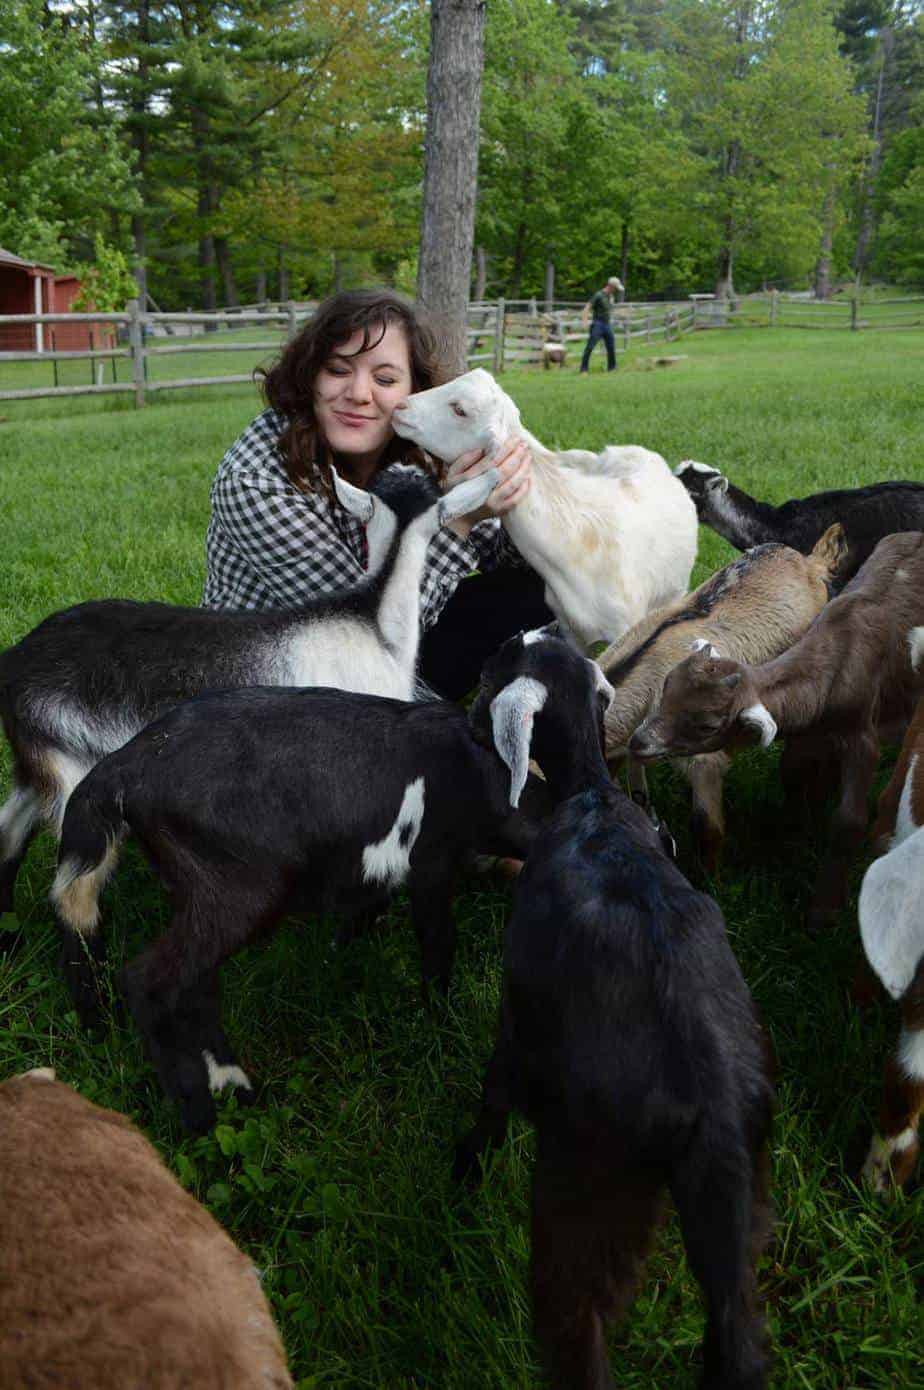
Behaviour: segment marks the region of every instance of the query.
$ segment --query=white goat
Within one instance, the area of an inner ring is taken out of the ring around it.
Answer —
[[[447,384],[415,394],[397,406],[392,417],[395,430],[444,461],[478,448],[492,461],[511,437],[522,436],[533,455],[532,486],[527,496],[502,519],[516,549],[545,580],[548,605],[582,642],[614,641],[650,611],[685,593],[696,552],[697,524],[694,503],[660,455],[636,446],[606,448],[598,457],[577,449],[555,454],[522,428],[518,407],[485,370],[476,369]]]

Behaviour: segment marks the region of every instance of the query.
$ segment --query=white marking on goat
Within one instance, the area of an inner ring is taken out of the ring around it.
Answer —
[[[892,997],[899,1000],[909,986],[924,952],[924,927],[918,907],[924,879],[924,829],[920,829],[869,866],[861,885],[858,908],[862,944],[870,965]],[[924,1075],[924,1060],[920,1065]]]
[[[56,836],[60,839],[61,827],[69,796],[93,765],[93,761],[82,760],[56,749],[47,750],[45,757],[47,770],[58,785],[46,809],[46,813]]]
[[[894,580],[904,580],[909,577],[908,572],[902,568],[897,568],[894,573]]]
[[[919,626],[909,630],[908,639],[912,669],[916,671],[921,667],[924,656],[924,626]]]
[[[916,751],[910,758],[897,812],[895,827],[892,843],[893,847],[899,845],[919,828],[915,822],[913,816],[912,804],[914,791],[914,777],[915,767],[918,760],[918,755]]]
[[[897,1051],[898,1060],[909,1079],[916,1081],[924,1081],[924,1030],[909,1030],[902,1028]]]
[[[56,1078],[56,1072],[54,1068],[50,1067],[39,1067],[20,1074],[23,1079],[27,1078],[44,1081],[54,1081]]]
[[[15,788],[0,810],[0,854],[5,859],[11,859],[19,854],[40,812],[38,796],[32,788]]]
[[[743,723],[756,727],[760,732],[760,743],[762,747],[769,747],[773,742],[776,736],[778,727],[776,722],[763,703],[758,702],[741,712],[740,718]]]
[[[246,1073],[239,1066],[232,1064],[219,1064],[211,1051],[203,1049],[202,1056],[207,1068],[208,1076],[208,1084],[211,1091],[216,1093],[222,1091],[225,1087],[230,1086],[252,1090],[252,1085]]]
[[[522,642],[524,646],[532,645],[544,640],[547,640],[549,635],[544,628],[540,628],[523,633]]]
[[[392,887],[402,883],[410,868],[410,855],[421,829],[424,811],[424,777],[419,777],[407,785],[396,819],[391,829],[383,839],[365,847],[362,855],[363,879],[382,882]]]
[[[118,839],[109,840],[103,857],[96,866],[88,871],[82,872],[80,861],[74,856],[69,856],[59,866],[50,893],[51,899],[65,923],[84,937],[94,935],[99,923],[98,901],[100,893],[116,864],[119,845]]]
[[[884,1193],[890,1185],[890,1158],[894,1148],[892,1142],[877,1133],[873,1136],[867,1156],[862,1169],[862,1176],[875,1192]]]
[[[413,676],[403,664],[383,650],[377,631],[365,622],[344,620],[312,622],[296,634],[283,650],[278,669],[278,684],[306,687],[320,684],[364,694],[377,694],[405,700],[411,700],[413,689]]]
[[[681,476],[683,472],[688,470],[702,474],[709,475],[720,475],[720,470],[708,465],[691,460],[684,460],[674,470],[675,476]]]

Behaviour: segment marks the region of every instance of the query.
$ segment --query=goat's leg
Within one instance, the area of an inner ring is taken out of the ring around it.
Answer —
[[[762,1181],[755,1172],[744,1136],[732,1133],[725,1140],[699,1141],[675,1168],[670,1185],[680,1222],[688,1261],[703,1290],[707,1305],[707,1321],[704,1339],[701,1390],[764,1390],[767,1374],[763,1322],[756,1308],[755,1239],[766,1223],[762,1218]],[[718,1145],[723,1142],[737,1151],[723,1160]]]
[[[913,1175],[920,1152],[918,1128],[924,1106],[924,961],[921,962],[910,987],[901,1000],[902,1026],[896,1051],[886,1060],[878,1130],[873,1138],[863,1170],[863,1176],[877,1192],[887,1191],[893,1182],[898,1187],[903,1186]]]
[[[588,1154],[563,1159],[557,1155],[543,1153],[540,1135],[540,1152],[533,1175],[530,1273],[534,1329],[551,1385],[558,1390],[614,1390],[605,1341],[605,1323],[622,1315],[634,1296],[651,1236],[659,1218],[661,1205],[658,1187],[651,1177],[594,1171],[594,1158]]]
[[[38,793],[30,786],[17,783],[0,810],[0,915],[14,911],[14,888],[17,875],[42,816],[42,804]]]
[[[59,966],[81,1024],[86,1028],[102,1027],[104,1005],[101,982],[101,971],[106,959],[105,939],[100,931],[99,896],[116,863],[120,840],[102,842],[105,846],[95,865],[76,873],[74,860],[66,856],[60,863],[51,891],[60,941]]]
[[[121,970],[118,984],[140,1033],[149,1057],[167,1095],[177,1103],[184,1128],[193,1133],[204,1133],[216,1122],[210,1082],[221,1079],[220,1067],[233,1065],[233,1058],[218,1017],[217,969],[223,960],[258,931],[277,921],[286,897],[282,887],[265,875],[258,884],[241,880],[226,884],[217,904],[211,892],[206,901],[189,895],[178,906],[167,932]],[[219,1049],[218,1074],[211,1072],[205,1052],[211,1052],[208,1042]],[[248,1080],[243,1073],[232,1078],[237,1086]]]
[[[700,860],[707,873],[716,875],[725,835],[725,823],[723,801],[723,782],[731,760],[724,753],[700,755],[690,760],[686,768],[692,791],[692,823]]]
[[[209,1090],[216,1095],[230,1086],[241,1104],[251,1104],[255,1097],[254,1087],[249,1077],[238,1064],[224,1029],[221,1014],[220,973],[217,968],[197,982],[178,1003],[175,1011],[187,1041],[186,1048],[192,1054],[200,1055],[206,1066]]]
[[[454,874],[450,864],[431,858],[427,864],[413,867],[408,885],[412,920],[420,950],[423,988],[425,1000],[429,1001],[433,988],[443,996],[447,995],[456,945],[456,934],[452,906]]]
[[[876,855],[888,852],[895,829],[902,794],[907,776],[910,759],[910,749],[903,747],[890,779],[879,798],[876,815],[870,834],[870,840]]]
[[[790,816],[802,815],[807,811],[816,812],[822,809],[826,801],[836,793],[839,773],[839,762],[835,745],[831,739],[822,735],[787,736],[780,761],[780,776],[783,787],[785,808]]]
[[[456,1146],[453,1167],[453,1179],[457,1182],[467,1182],[474,1178],[476,1161],[490,1148],[498,1147],[503,1143],[512,1106],[509,1091],[509,1056],[508,1045],[501,1036],[487,1065],[482,1087],[481,1108],[474,1126]]]
[[[862,845],[868,821],[867,802],[875,775],[879,753],[878,739],[873,731],[865,729],[844,740],[841,764],[841,798],[833,816],[829,848],[818,874],[809,915],[809,926],[813,929],[826,925],[845,904],[847,896],[847,879],[851,862]]]

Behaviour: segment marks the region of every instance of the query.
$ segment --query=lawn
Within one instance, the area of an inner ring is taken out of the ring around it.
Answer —
[[[89,1098],[129,1113],[150,1135],[181,1180],[202,1199],[261,1267],[299,1385],[347,1390],[498,1390],[537,1383],[525,1292],[530,1131],[518,1122],[473,1199],[462,1202],[449,1184],[449,1147],[471,1117],[494,1026],[506,894],[472,877],[457,901],[461,950],[447,1008],[429,1016],[419,1005],[417,953],[400,899],[385,931],[334,954],[329,921],[292,919],[271,941],[226,965],[226,1017],[242,1065],[260,1080],[259,1106],[248,1113],[227,1104],[214,1135],[193,1141],[181,1134],[129,1027],[116,1019],[102,1041],[82,1036],[55,971],[56,944],[47,900],[55,849],[46,835],[34,845],[17,887],[17,916],[26,929],[26,946],[0,963],[0,1074],[48,1063]],[[739,757],[727,784],[730,836],[721,878],[711,885],[778,1053],[780,1106],[772,1145],[777,1237],[760,1273],[775,1347],[775,1386],[823,1390],[923,1386],[924,1194],[876,1199],[853,1183],[876,1108],[882,1060],[898,1029],[895,1010],[883,1003],[861,1020],[847,997],[859,947],[853,908],[824,936],[806,934],[803,914],[826,827],[784,821],[774,750]],[[675,463],[686,456],[726,468],[736,483],[768,500],[889,478],[924,478],[924,331],[890,335],[754,330],[695,335],[672,347],[687,358],[671,369],[645,370],[645,359],[663,349],[636,350],[608,377],[598,349],[593,373],[520,371],[503,377],[531,430],[547,444],[600,448],[605,442],[643,442]],[[122,396],[0,404],[0,644],[16,640],[51,610],[91,597],[116,595],[197,603],[203,576],[209,481],[222,452],[259,408],[254,390],[238,387],[160,394],[141,412]],[[615,1381],[627,1390],[684,1390],[695,1385],[702,1308],[672,1221],[660,1239],[637,1303],[611,1340]],[[166,902],[151,871],[129,847],[104,903],[115,967],[166,922]],[[657,801],[689,862],[688,795],[670,768],[651,777]],[[733,556],[721,539],[702,530],[696,583]]]

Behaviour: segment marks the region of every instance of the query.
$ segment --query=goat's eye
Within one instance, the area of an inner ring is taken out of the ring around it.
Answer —
[[[453,402],[450,407],[456,415],[462,418],[466,418],[466,411],[457,403]]]

